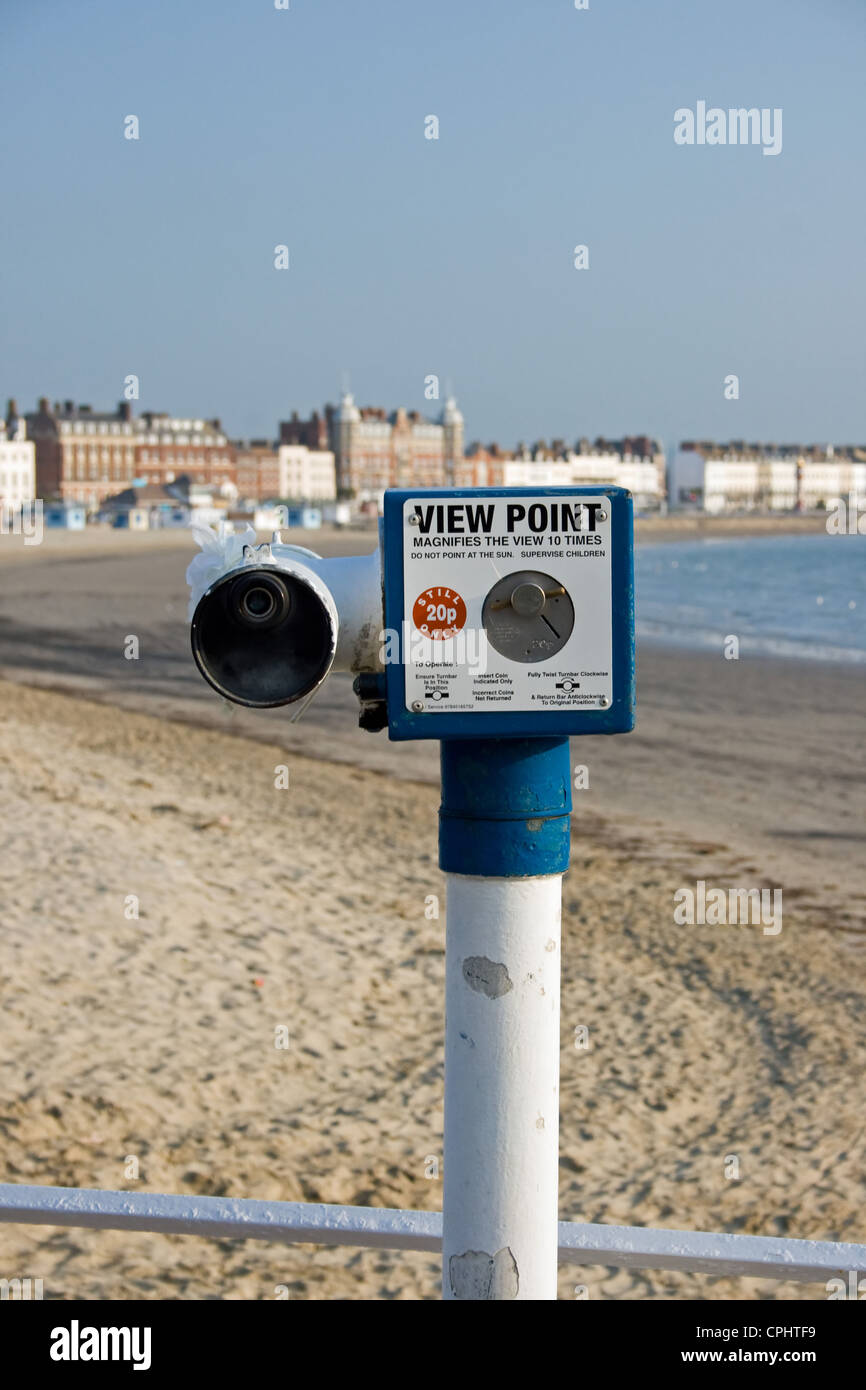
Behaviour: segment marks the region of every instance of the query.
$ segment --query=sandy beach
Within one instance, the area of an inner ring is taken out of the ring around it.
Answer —
[[[437,1208],[442,1180],[424,1176],[441,1153],[444,897],[436,857],[436,788],[209,728],[197,728],[48,691],[0,685],[0,784],[2,788],[2,1172],[12,1182]],[[578,815],[565,890],[560,1211],[563,1219],[862,1240],[863,937],[845,911],[786,897],[783,932],[773,938],[752,927],[684,927],[673,924],[673,892],[698,877],[739,884],[757,866],[726,844],[686,836],[660,856],[650,832],[629,834],[601,815]],[[46,1298],[272,1298],[280,1284],[295,1298],[436,1298],[439,1269],[427,1257],[10,1226],[0,1228],[2,1267],[44,1279]],[[560,1297],[569,1298],[580,1279],[597,1298],[823,1298],[822,1287],[587,1268],[560,1271]],[[424,918],[429,894],[443,902],[439,920]],[[573,1046],[579,1026],[589,1027],[590,1051]],[[280,765],[289,766],[289,789],[273,786]],[[274,1047],[279,1026],[289,1028],[289,1049]]]

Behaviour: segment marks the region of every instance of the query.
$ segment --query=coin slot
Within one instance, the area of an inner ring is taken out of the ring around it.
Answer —
[[[572,634],[575,619],[573,603],[564,586],[552,576],[539,571],[521,571],[503,577],[491,589],[485,598],[482,610],[482,623],[491,646],[500,654],[511,660],[527,664],[547,660],[563,649]]]

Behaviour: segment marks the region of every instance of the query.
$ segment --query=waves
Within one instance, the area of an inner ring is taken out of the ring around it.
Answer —
[[[866,666],[866,537],[808,535],[680,542],[639,547],[635,556],[638,641],[722,652],[728,639],[736,636],[740,655],[759,655]]]

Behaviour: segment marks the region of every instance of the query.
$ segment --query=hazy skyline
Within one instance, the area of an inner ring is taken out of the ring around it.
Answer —
[[[650,432],[670,447],[684,437],[864,443],[864,225],[862,74],[866,66],[866,9],[856,0],[767,0],[696,6],[688,0],[592,0],[585,12],[568,0],[540,3],[291,0],[291,8],[198,0],[64,6],[9,0],[3,6],[4,243],[0,391],[30,411],[41,394],[111,408],[130,373],[141,379],[136,408],[220,418],[231,437],[274,436],[278,420],[337,399],[346,379],[358,402],[438,412],[423,390],[430,373],[452,387],[466,419],[466,438],[500,442]],[[773,158],[754,145],[677,145],[674,112],[700,104],[781,111],[783,141]],[[738,375],[740,399],[724,399],[725,376]],[[574,269],[574,246],[589,247],[589,269]],[[290,269],[274,269],[276,246],[289,246]],[[124,118],[138,117],[140,139],[124,139]],[[438,117],[439,140],[425,139],[427,117]]]

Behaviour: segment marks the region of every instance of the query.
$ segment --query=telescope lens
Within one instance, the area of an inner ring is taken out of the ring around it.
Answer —
[[[262,588],[255,588],[247,591],[242,601],[242,606],[246,615],[258,619],[269,616],[274,609],[274,600],[272,594]]]
[[[258,628],[274,626],[279,623],[287,616],[290,606],[289,593],[282,579],[274,575],[260,574],[238,580],[232,589],[231,603],[236,619],[244,625]]]
[[[264,708],[292,703],[316,688],[330,669],[336,649],[336,623],[321,595],[301,575],[260,567],[227,574],[199,600],[190,629],[193,655],[202,675],[225,697],[248,707]]]

